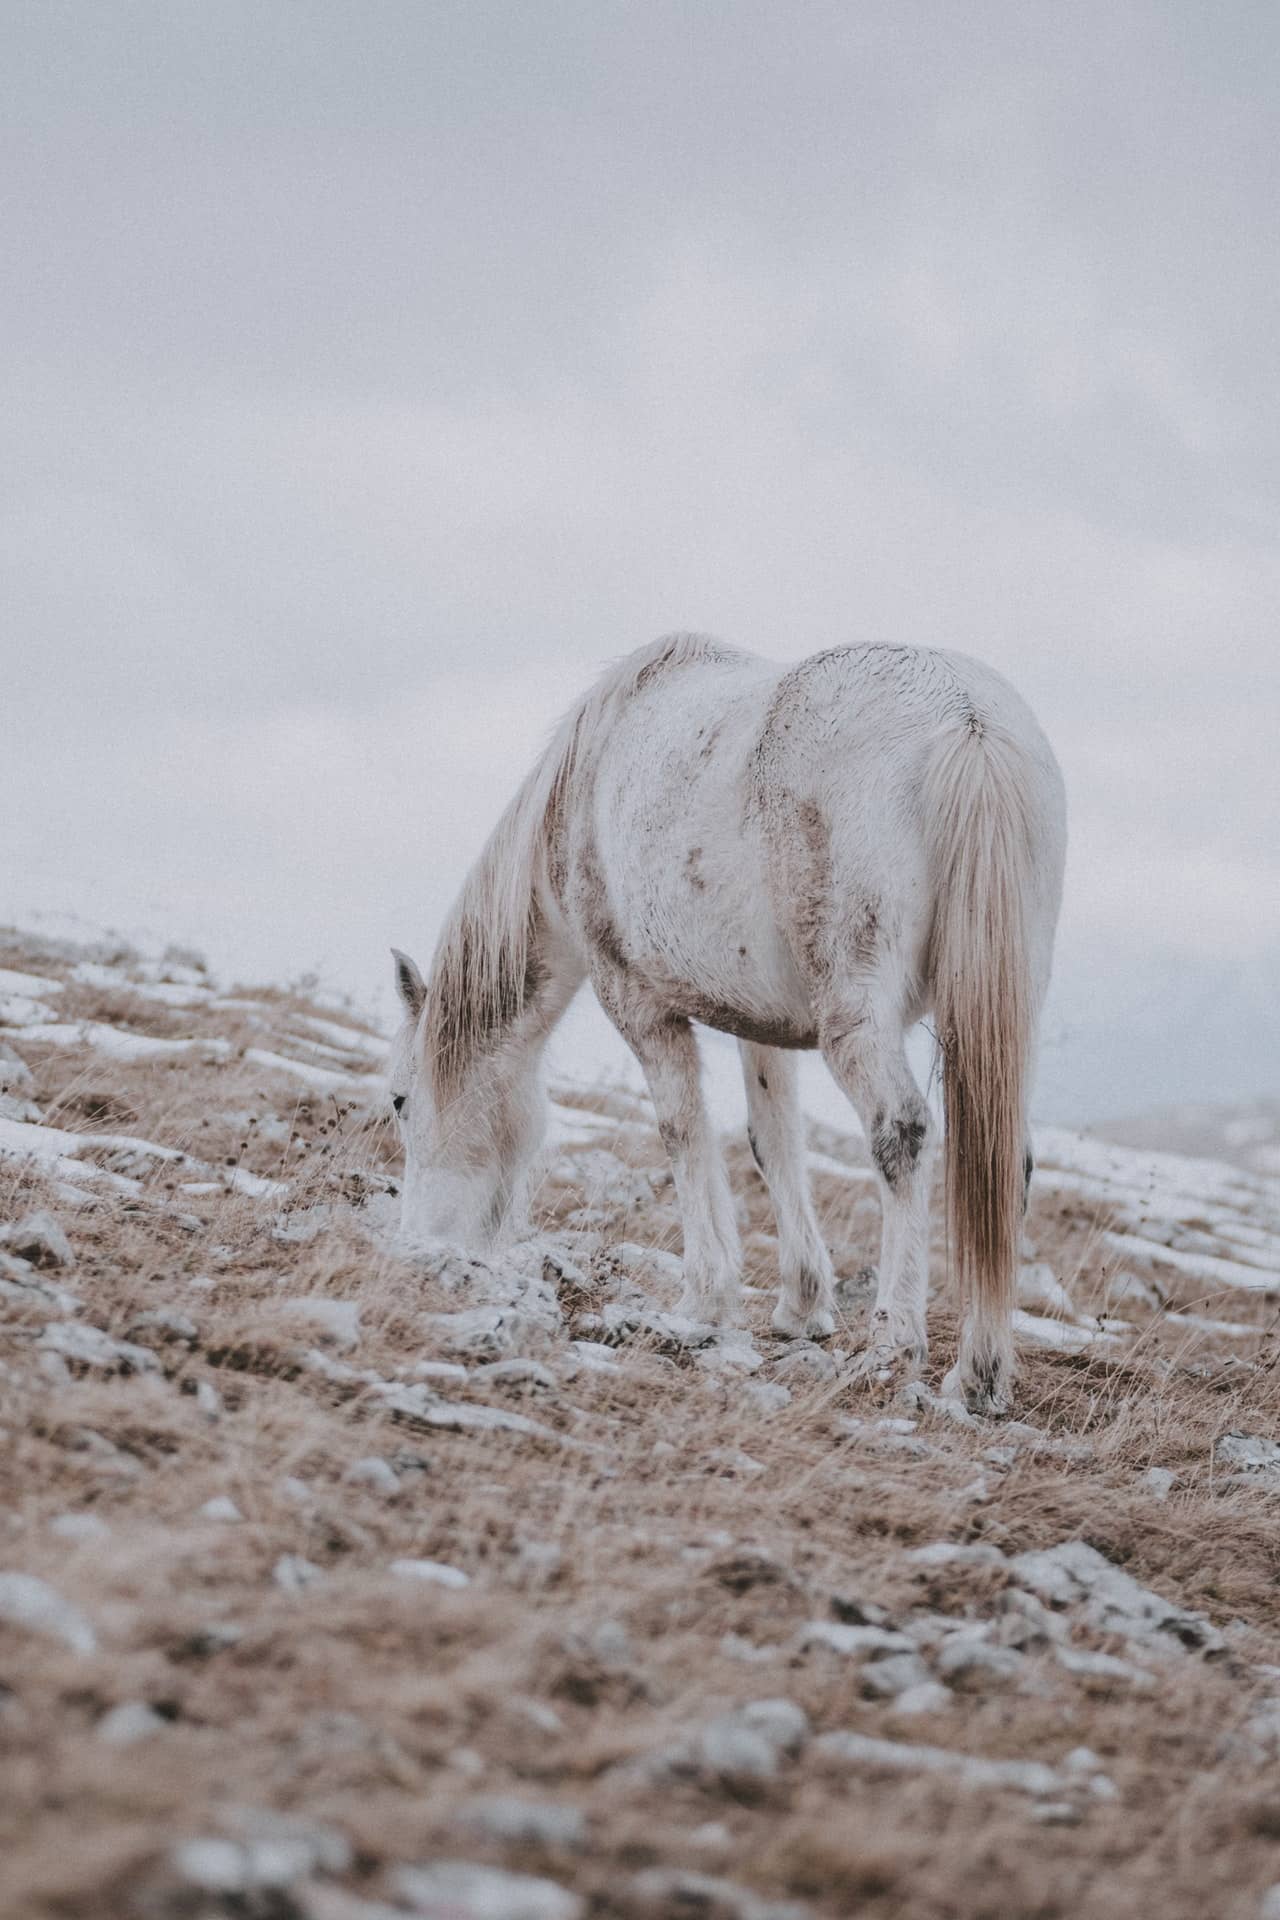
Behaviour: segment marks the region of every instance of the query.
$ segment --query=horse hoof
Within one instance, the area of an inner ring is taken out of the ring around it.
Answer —
[[[852,1367],[846,1377],[854,1382],[875,1386],[896,1386],[918,1377],[927,1355],[924,1350],[916,1346],[896,1345],[886,1342],[874,1342],[855,1357]]]
[[[830,1338],[836,1330],[835,1316],[828,1308],[815,1309],[806,1314],[794,1310],[780,1300],[771,1314],[771,1324],[775,1332],[786,1338],[820,1341]]]
[[[705,1296],[685,1291],[678,1300],[675,1311],[678,1315],[703,1325],[721,1329],[740,1327],[743,1323],[741,1298],[720,1294]]]
[[[1012,1398],[1007,1377],[1001,1372],[992,1371],[987,1379],[981,1380],[958,1364],[945,1375],[940,1386],[943,1399],[959,1399],[970,1413],[998,1419],[1006,1418],[1012,1410]]]

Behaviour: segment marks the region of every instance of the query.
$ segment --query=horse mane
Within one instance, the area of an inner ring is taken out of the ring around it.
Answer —
[[[562,824],[573,774],[584,751],[594,743],[611,712],[660,675],[695,661],[734,657],[735,651],[707,636],[681,633],[662,637],[615,662],[555,726],[547,746],[521,784],[468,873],[442,928],[430,969],[420,1038],[438,1109],[452,1101],[476,1056],[501,1037],[528,1007],[545,975],[537,950],[537,885],[554,837]]]

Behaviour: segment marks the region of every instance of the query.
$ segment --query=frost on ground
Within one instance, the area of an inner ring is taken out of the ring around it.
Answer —
[[[402,1259],[393,1242],[398,1155],[378,1099],[379,1036],[302,992],[223,992],[188,955],[152,960],[0,936],[0,1408],[6,1478],[0,1549],[0,1911],[51,1920],[258,1915],[304,1920],[722,1917],[729,1920],[1160,1914],[1163,1920],[1256,1920],[1280,1874],[1280,1411],[1275,1342],[1280,1203],[1265,1171],[1048,1132],[1039,1139],[1019,1300],[1020,1396],[1014,1419],[984,1423],[937,1392],[955,1322],[941,1285],[931,1313],[937,1364],[890,1401],[850,1378],[873,1286],[878,1211],[861,1141],[816,1128],[811,1170],[840,1279],[841,1328],[825,1347],[783,1342],[768,1329],[776,1254],[767,1202],[742,1140],[727,1144],[746,1246],[749,1327],[728,1338],[676,1315],[678,1234],[668,1174],[644,1103],[619,1090],[558,1089],[534,1237],[499,1259]]]

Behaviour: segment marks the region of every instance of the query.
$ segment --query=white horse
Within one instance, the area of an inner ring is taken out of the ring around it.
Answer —
[[[545,1042],[585,977],[642,1065],[673,1170],[683,1222],[685,1311],[706,1323],[733,1323],[741,1312],[740,1250],[730,1186],[702,1101],[694,1022],[738,1037],[747,1092],[750,1144],[777,1216],[781,1293],[772,1323],[783,1334],[821,1338],[834,1332],[833,1272],[810,1199],[793,1050],[818,1048],[864,1125],[882,1200],[882,1247],[865,1370],[878,1377],[925,1360],[931,1119],[903,1052],[905,1031],[932,1012],[943,1059],[949,1240],[965,1315],[958,1363],[943,1386],[981,1411],[1007,1408],[1013,1367],[1010,1313],[1030,1157],[1025,1109],[1035,1033],[1049,974],[1066,845],[1063,781],[1048,743],[1021,697],[992,669],[956,653],[887,645],[835,648],[785,668],[701,636],[675,635],[638,651],[605,675],[567,716],[492,832],[445,924],[427,983],[407,955],[394,956],[406,1017],[392,1055],[392,1097],[405,1140],[404,1233],[484,1250],[523,1230],[527,1174],[545,1124],[539,1065]]]

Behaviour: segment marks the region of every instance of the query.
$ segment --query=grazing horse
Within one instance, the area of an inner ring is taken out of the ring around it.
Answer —
[[[1026,1109],[1035,1033],[1048,980],[1065,855],[1065,797],[1053,751],[1021,697],[991,668],[949,651],[876,644],[836,648],[784,667],[698,635],[674,635],[636,652],[605,674],[566,717],[499,821],[450,910],[426,983],[410,959],[394,955],[406,1017],[392,1053],[392,1097],[405,1141],[404,1233],[483,1250],[523,1230],[527,1175],[545,1123],[539,1064],[547,1038],[585,978],[642,1065],[674,1176],[683,1223],[685,1311],[706,1323],[733,1323],[741,1313],[740,1249],[731,1190],[702,1099],[695,1022],[732,1034],[740,1042],[752,1150],[776,1212],[781,1290],[772,1325],[783,1334],[821,1338],[834,1332],[833,1271],[810,1198],[794,1051],[817,1048],[865,1127],[882,1203],[882,1250],[864,1370],[877,1378],[925,1360],[930,1166],[935,1127],[903,1051],[906,1030],[932,1012],[942,1056],[948,1236],[964,1313],[959,1359],[943,1386],[980,1411],[1007,1409],[1013,1370],[1011,1307],[1030,1159]]]

